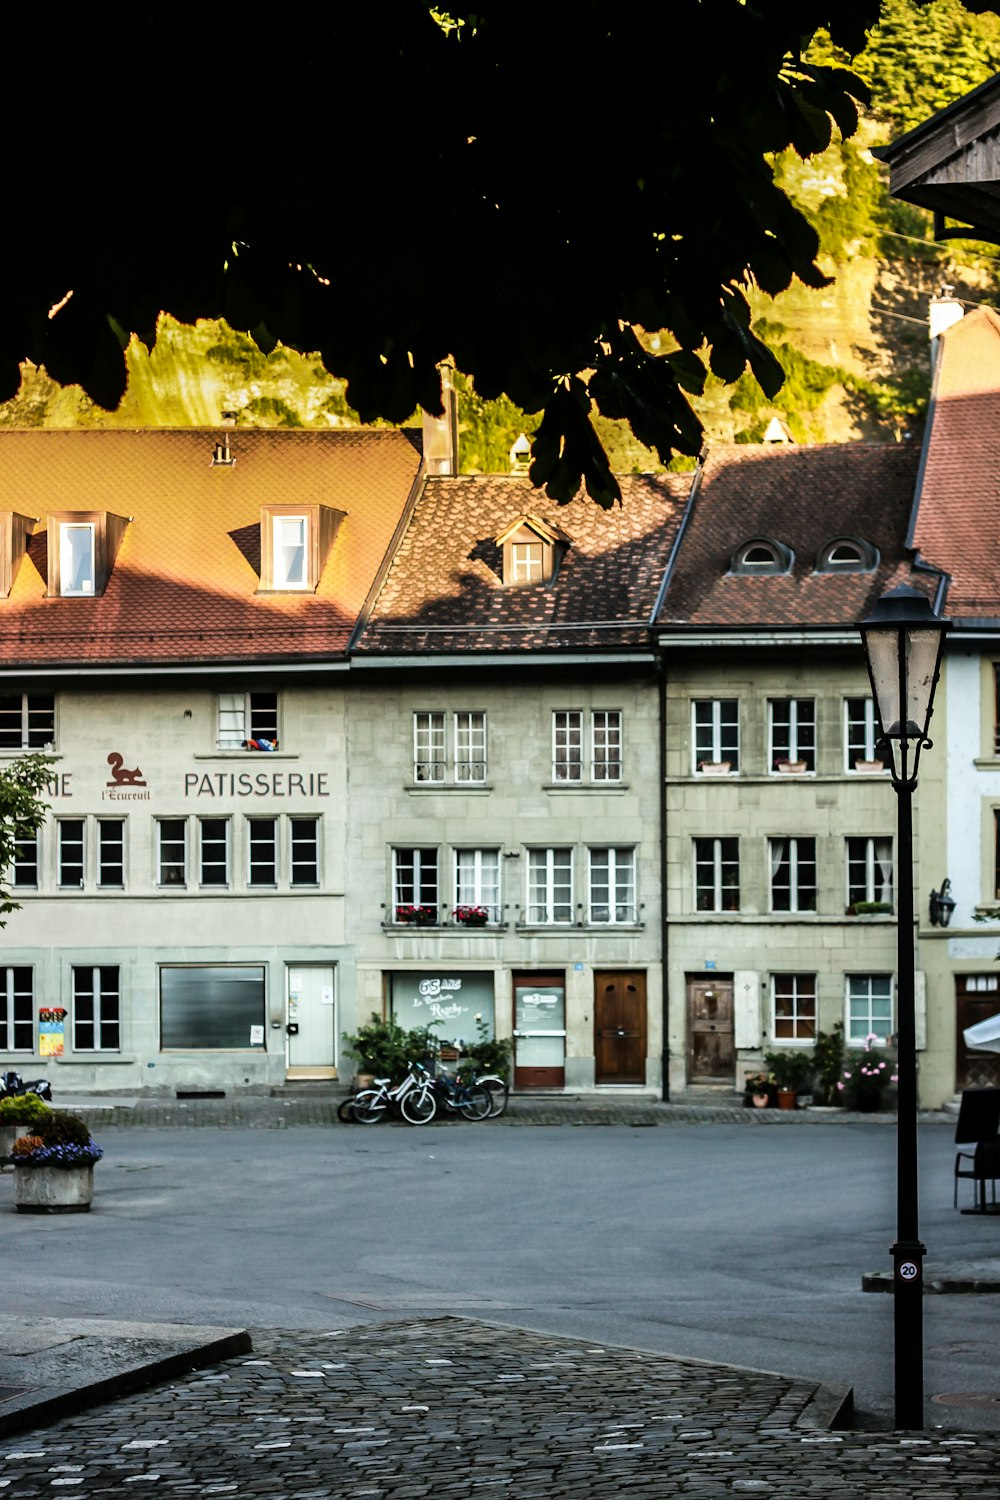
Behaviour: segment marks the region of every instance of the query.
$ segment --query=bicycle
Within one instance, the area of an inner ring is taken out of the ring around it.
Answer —
[[[355,1121],[362,1124],[377,1124],[397,1109],[410,1124],[423,1123],[434,1114],[426,1115],[424,1106],[412,1100],[414,1090],[422,1092],[420,1079],[417,1074],[416,1065],[411,1063],[405,1076],[399,1083],[393,1086],[389,1078],[377,1079],[373,1088],[360,1091],[349,1100],[344,1100],[337,1112],[340,1119],[342,1110]]]
[[[507,1107],[510,1092],[509,1085],[499,1074],[486,1074],[480,1075],[473,1069],[472,1083],[486,1088],[491,1096],[491,1109],[490,1118],[495,1118],[503,1115]]]
[[[475,1121],[481,1121],[491,1117],[493,1106],[492,1096],[489,1089],[475,1081],[466,1084],[459,1074],[454,1076],[441,1072],[431,1079],[430,1084],[435,1101],[451,1112],[461,1114],[464,1118]]]

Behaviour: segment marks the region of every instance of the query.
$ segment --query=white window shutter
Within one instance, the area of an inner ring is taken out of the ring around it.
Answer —
[[[917,1050],[925,1050],[927,1045],[926,1036],[926,974],[922,971],[917,971],[914,976],[915,1045]]]
[[[737,1049],[752,1049],[761,1047],[762,1037],[760,989],[760,974],[756,971],[738,971],[734,971],[734,1042]]]

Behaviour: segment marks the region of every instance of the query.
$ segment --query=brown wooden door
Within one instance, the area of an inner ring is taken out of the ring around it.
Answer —
[[[972,1088],[1000,1086],[1000,1054],[973,1051],[966,1046],[963,1035],[966,1028],[997,1015],[1000,1010],[1000,993],[997,989],[974,992],[966,987],[977,980],[979,976],[956,976],[956,1090]]]
[[[733,1020],[733,982],[731,976],[688,976],[689,1083],[732,1082],[735,1075],[735,1058]]]
[[[597,1084],[644,1084],[646,1080],[646,977],[644,973],[617,973],[597,972],[595,976],[594,1024],[595,1028],[595,1079]]]

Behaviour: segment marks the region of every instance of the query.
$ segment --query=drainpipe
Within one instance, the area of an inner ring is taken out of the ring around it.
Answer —
[[[670,1056],[669,1033],[668,946],[667,875],[668,871],[667,850],[666,783],[666,727],[667,689],[665,653],[660,649],[657,656],[658,670],[658,723],[659,737],[657,761],[659,810],[661,933],[662,1076],[662,1100],[669,1103],[669,1066]]]

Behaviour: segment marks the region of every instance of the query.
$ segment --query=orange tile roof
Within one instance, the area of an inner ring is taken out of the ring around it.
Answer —
[[[594,650],[649,643],[648,625],[691,482],[691,474],[653,476],[621,476],[623,504],[607,513],[582,496],[560,508],[521,476],[429,478],[357,649],[364,654]],[[570,538],[553,583],[510,587],[502,583],[502,550],[495,540],[527,512]]]
[[[269,661],[342,655],[359,612],[376,576],[420,466],[418,444],[406,433],[390,430],[289,431],[252,429],[228,431],[235,464],[230,468],[211,465],[218,429],[0,430],[0,508],[40,518],[9,598],[0,602],[0,667]],[[260,581],[249,559],[258,554],[261,505],[311,501],[347,512],[315,594],[254,595]],[[94,598],[45,598],[45,516],[52,511],[107,510],[130,518],[105,594]]]
[[[1000,616],[1000,345],[1000,315],[984,306],[971,312],[940,336],[933,402],[913,540],[923,556],[952,575],[947,596],[947,612],[951,618],[995,618]]]

